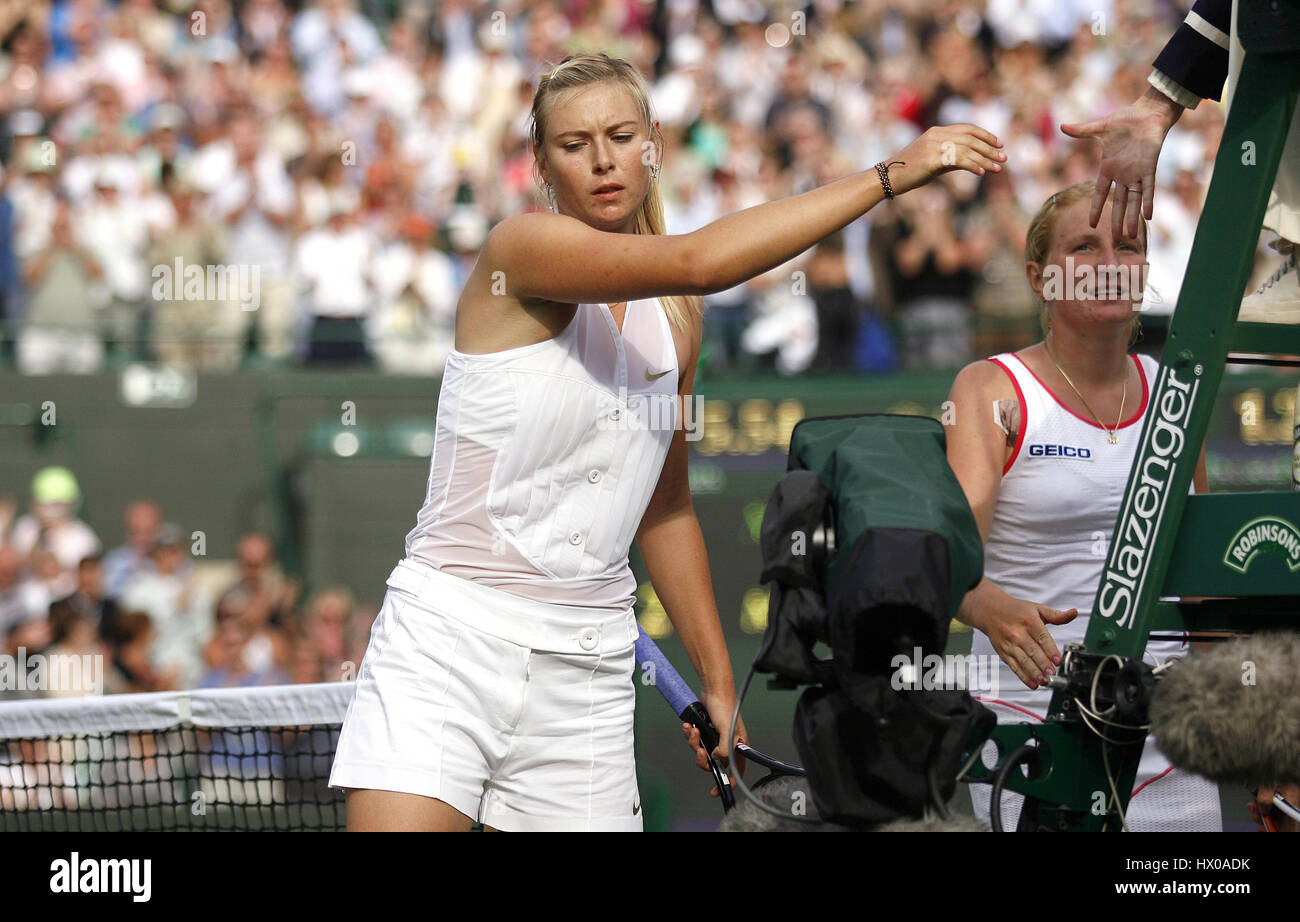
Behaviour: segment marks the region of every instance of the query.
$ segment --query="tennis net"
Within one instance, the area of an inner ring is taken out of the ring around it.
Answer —
[[[352,694],[351,682],[0,702],[0,831],[162,831],[342,830],[345,826],[343,792],[330,789],[327,782],[342,721]]]

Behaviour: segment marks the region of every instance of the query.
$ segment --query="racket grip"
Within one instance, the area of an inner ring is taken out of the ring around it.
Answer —
[[[653,684],[666,700],[674,713],[682,720],[697,728],[701,734],[701,742],[708,753],[717,747],[720,737],[705,708],[695,693],[651,638],[638,626],[635,654],[638,665],[644,676],[649,676],[648,684]]]
[[[711,753],[719,746],[720,736],[701,702],[695,701],[680,716],[682,720],[694,726],[700,733],[701,742],[707,753]]]

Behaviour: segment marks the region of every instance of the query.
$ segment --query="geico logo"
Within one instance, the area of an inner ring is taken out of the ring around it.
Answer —
[[[1029,448],[1029,456],[1056,457],[1091,459],[1091,452],[1089,448],[1050,444],[1031,444]]]

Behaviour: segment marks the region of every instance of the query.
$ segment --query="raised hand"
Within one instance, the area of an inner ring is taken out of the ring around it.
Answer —
[[[1117,237],[1123,234],[1135,236],[1139,233],[1138,210],[1140,204],[1142,216],[1150,221],[1153,211],[1156,164],[1166,135],[1181,115],[1182,108],[1153,87],[1135,102],[1104,117],[1089,122],[1062,124],[1059,128],[1068,136],[1080,139],[1095,139],[1101,143],[1101,161],[1090,211],[1090,225],[1096,227],[1111,188],[1115,184],[1114,204],[1112,208],[1112,232]]]
[[[956,170],[965,170],[982,176],[987,170],[1000,171],[1007,156],[1001,150],[1002,145],[993,134],[975,125],[960,124],[930,128],[886,163],[889,170],[890,183],[896,196],[925,184],[940,174]]]

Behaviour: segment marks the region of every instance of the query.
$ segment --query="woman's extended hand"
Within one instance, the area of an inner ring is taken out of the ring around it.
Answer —
[[[971,625],[985,633],[1001,658],[1030,689],[1035,689],[1049,676],[1053,675],[1060,660],[1060,653],[1046,625],[1068,623],[1078,616],[1078,610],[1059,611],[1047,606],[1006,596],[1004,600],[985,608]]]
[[[896,196],[925,184],[939,174],[961,169],[980,175],[988,170],[999,171],[1007,156],[999,149],[1003,146],[993,134],[975,125],[960,124],[931,127],[895,156],[884,162],[889,166],[890,183]]]
[[[720,736],[719,744],[711,754],[721,767],[727,767],[731,761],[729,757],[731,747],[727,745],[722,729],[730,722],[736,699],[709,699],[703,701],[715,727],[719,728]],[[701,770],[709,771],[705,749],[701,742],[699,731],[688,723],[682,723],[683,734],[696,756],[696,764]],[[728,774],[734,779],[736,774],[744,775],[746,760],[738,754]],[[743,719],[739,719],[733,738],[733,742],[745,742],[747,734],[744,725]],[[718,797],[720,793],[716,785],[711,789],[711,796]]]
[[[1165,138],[1183,109],[1153,87],[1134,102],[1102,118],[1084,123],[1061,124],[1062,133],[1077,139],[1095,138],[1101,145],[1101,160],[1089,217],[1090,225],[1096,227],[1112,185],[1116,185],[1112,210],[1112,232],[1117,238],[1122,232],[1132,236],[1138,235],[1138,211],[1148,220],[1152,218],[1156,165]]]

